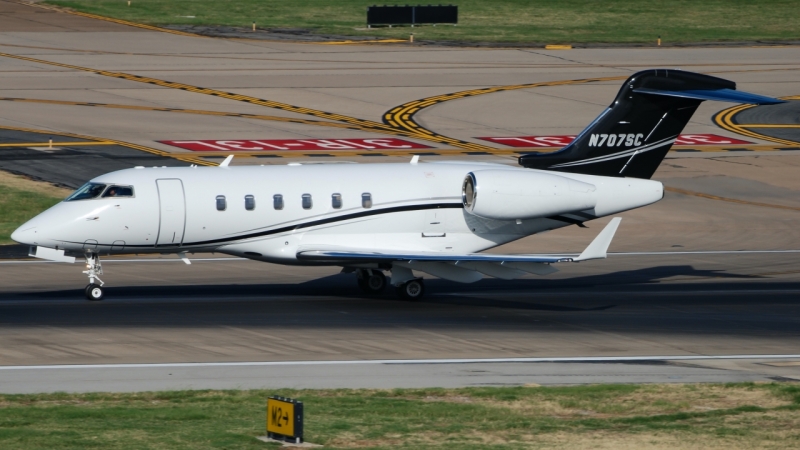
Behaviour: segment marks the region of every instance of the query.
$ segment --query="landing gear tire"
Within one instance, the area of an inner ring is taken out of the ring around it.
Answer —
[[[422,279],[416,279],[408,281],[402,284],[396,288],[398,295],[403,299],[410,301],[416,301],[422,298],[424,294],[425,290],[424,283]]]
[[[359,287],[366,292],[373,294],[381,293],[386,287],[387,283],[385,275],[380,270],[370,270],[372,271],[362,270],[357,273],[357,279]]]
[[[104,293],[102,288],[100,285],[92,283],[86,286],[85,291],[86,296],[88,300],[93,301],[99,301],[103,299]]]

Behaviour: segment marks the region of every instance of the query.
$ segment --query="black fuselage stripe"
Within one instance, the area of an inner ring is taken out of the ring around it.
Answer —
[[[306,228],[371,216],[401,212],[426,210],[435,209],[463,209],[462,203],[436,203],[434,204],[410,205],[378,209],[371,209],[344,215],[324,218],[274,229],[252,233],[231,237],[187,243],[183,243],[180,247],[201,246],[213,244],[222,244],[242,240],[273,235]],[[125,245],[125,248],[157,248],[178,247],[178,245],[168,244],[160,245]],[[110,246],[107,244],[95,244],[98,246]],[[78,242],[72,242],[70,243],[82,244]]]

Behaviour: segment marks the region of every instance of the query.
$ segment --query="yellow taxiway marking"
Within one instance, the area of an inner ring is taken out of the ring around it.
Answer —
[[[672,192],[680,194],[694,196],[714,200],[746,205],[764,207],[787,210],[800,211],[800,207],[795,207],[771,204],[759,202],[755,202],[737,199],[717,196],[678,188],[668,187],[664,187],[665,191]]]
[[[320,42],[316,42],[317,44],[326,45],[345,45],[362,44],[385,43],[400,43],[411,42],[406,39],[382,39],[380,40],[355,40],[336,41]]]
[[[566,80],[494,87],[461,91],[448,94],[438,95],[412,101],[393,108],[384,114],[383,118],[384,122],[415,133],[424,133],[423,129],[412,117],[421,110],[434,105],[453,100],[499,92],[549,86],[559,86],[583,84],[595,82],[624,80],[628,76],[617,76],[615,77],[608,77],[572,80]]]
[[[117,24],[161,32],[190,37],[207,37],[201,35],[158,27],[104,16],[76,11],[55,6],[39,4],[25,1],[11,0],[12,2],[24,5],[53,11],[78,16],[115,23]]]
[[[734,122],[734,117],[742,111],[756,107],[758,105],[738,105],[726,109],[719,112],[713,117],[713,121],[722,128],[735,133],[753,138],[769,141],[792,146],[800,144],[795,141],[779,138],[762,134],[752,130],[752,128],[798,128],[800,126],[796,125],[762,124],[738,124]],[[799,100],[800,96],[789,96],[781,98],[784,100]]]
[[[545,45],[545,50],[569,50],[573,48],[572,45]]]
[[[537,83],[514,85],[468,90],[447,94],[433,96],[409,102],[393,108],[384,113],[383,121],[390,125],[420,134],[426,134],[433,133],[419,125],[414,119],[415,115],[424,109],[447,101],[498,92],[549,86],[563,86],[605,81],[616,81],[628,79],[624,76],[554,81]],[[798,70],[795,68],[781,68],[775,69],[732,70],[724,71],[713,71],[707,73],[731,73],[777,71],[786,70]],[[795,145],[798,144],[790,141],[777,141],[772,139],[765,140],[781,143],[785,145]],[[757,133],[753,133],[751,137],[762,139]],[[794,97],[787,97],[787,99],[797,99]]]
[[[476,89],[435,96],[406,103],[392,109],[384,115],[382,123],[342,115],[223,91],[119,72],[107,71],[49,61],[1,52],[0,56],[87,72],[109,77],[144,83],[229,99],[345,123],[357,127],[361,130],[402,136],[450,145],[477,152],[492,152],[496,148],[445,136],[426,129],[415,122],[413,116],[422,109],[446,101],[497,92],[548,86],[559,86],[581,84],[595,82],[624,80],[625,76],[556,81]],[[794,145],[791,141],[766,139],[788,145]],[[753,137],[760,137],[754,133]]]
[[[190,92],[219,97],[311,116],[341,122],[360,127],[361,130],[387,134],[397,135],[451,145],[462,148],[485,151],[493,148],[482,145],[431,133],[425,134],[395,128],[391,126],[365,119],[360,119],[347,116],[288,104],[219,90],[194,86],[182,83],[172,82],[148,77],[65,64],[17,55],[0,53],[0,56],[48,65],[82,71],[124,80],[150,84]]]
[[[145,106],[117,104],[110,104],[90,102],[79,102],[55,100],[43,99],[33,99],[9,97],[0,97],[0,101],[50,104],[72,106],[84,106],[117,109],[192,114],[231,117],[304,124],[358,130],[363,130],[362,127],[334,122],[330,122],[277,116],[263,115],[217,111]]]
[[[117,145],[113,142],[101,141],[74,141],[72,142],[44,142],[24,143],[26,142],[18,143],[4,143],[0,144],[0,147],[37,147],[60,146],[94,146],[113,145]]]
[[[800,124],[736,124],[740,127],[747,128],[800,128]]]
[[[18,127],[0,126],[1,129],[28,132],[48,135],[69,137],[73,138],[84,139],[88,141],[102,143],[102,145],[117,145],[135,149],[159,156],[170,158],[194,164],[208,166],[218,165],[197,157],[191,154],[183,154],[167,152],[136,144],[110,139],[102,139],[91,136],[46,130],[33,129]],[[74,141],[73,143],[63,143],[60,145],[66,145],[70,144],[75,145]],[[21,144],[13,144],[19,146]]]

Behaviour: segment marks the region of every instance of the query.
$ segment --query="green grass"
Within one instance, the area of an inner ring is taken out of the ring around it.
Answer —
[[[604,0],[459,0],[459,26],[415,27],[365,29],[366,7],[370,5],[396,4],[361,0],[133,0],[129,8],[125,0],[51,0],[47,3],[91,13],[154,25],[190,24],[250,27],[254,20],[261,28],[306,28],[322,34],[408,38],[412,31],[417,39],[440,40],[556,43],[654,43],[660,34],[666,43],[714,41],[800,40],[800,3],[796,0]]]
[[[10,234],[18,227],[31,218],[62,200],[64,197],[60,190],[56,190],[57,194],[48,194],[34,190],[29,190],[22,188],[8,186],[0,182],[0,245],[14,243],[10,238]]]
[[[274,394],[298,398],[305,403],[306,440],[333,449],[342,448],[381,449],[388,448],[429,449],[602,448],[673,448],[687,442],[703,442],[707,448],[800,448],[800,386],[795,384],[699,385],[612,385],[544,388],[538,387],[391,390],[217,391],[191,391],[125,394],[90,394],[0,395],[0,448],[7,449],[57,448],[62,449],[141,449],[275,448],[254,439],[264,434],[265,398]]]

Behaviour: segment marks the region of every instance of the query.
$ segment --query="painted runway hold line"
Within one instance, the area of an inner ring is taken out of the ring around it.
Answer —
[[[529,136],[507,137],[477,137],[479,139],[512,147],[522,148],[539,147],[564,147],[573,141],[576,135],[558,135],[556,136]],[[710,134],[688,134],[679,136],[674,145],[737,145],[752,144],[752,142]]]
[[[673,355],[651,356],[611,356],[589,357],[527,357],[505,358],[464,358],[442,359],[414,359],[354,360],[287,361],[216,362],[198,363],[144,363],[48,365],[14,366],[0,366],[0,370],[42,370],[65,369],[114,369],[204,367],[233,367],[264,366],[367,365],[442,364],[515,363],[612,362],[671,361],[743,360],[752,360],[794,359],[800,358],[799,354],[747,354],[745,355]]]
[[[373,150],[386,149],[426,149],[432,147],[396,138],[374,138],[372,139],[299,139],[277,140],[174,140],[158,141],[161,143],[193,151],[270,151],[307,150],[342,150],[365,149]]]

